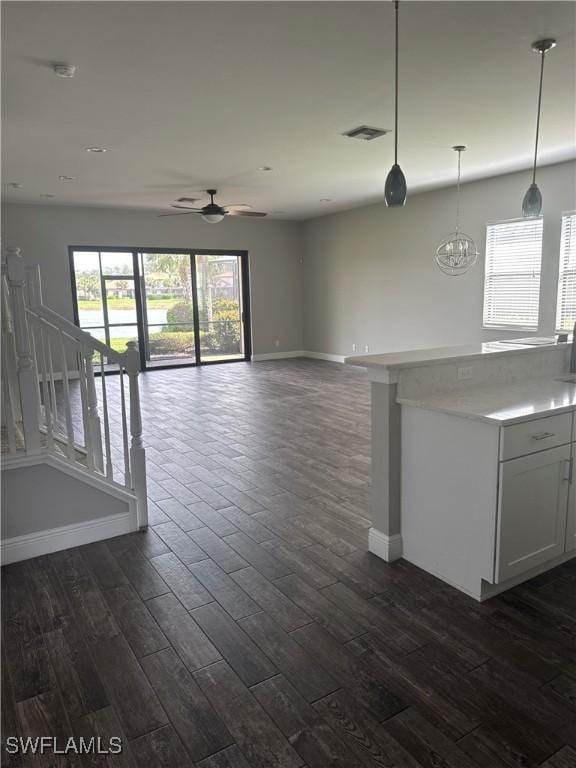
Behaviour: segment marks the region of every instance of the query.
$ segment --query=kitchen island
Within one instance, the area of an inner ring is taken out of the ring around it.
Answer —
[[[576,385],[564,379],[568,371],[569,345],[544,344],[540,339],[514,341],[348,358],[347,363],[364,367],[372,386],[372,520],[368,546],[373,553],[389,561],[403,557],[481,601],[576,555],[576,504],[572,481],[573,450],[575,439]]]

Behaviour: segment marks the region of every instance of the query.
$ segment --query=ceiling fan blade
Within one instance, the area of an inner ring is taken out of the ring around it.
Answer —
[[[267,213],[254,211],[236,210],[229,210],[226,214],[233,216],[259,217],[263,217],[267,216]]]
[[[157,217],[176,216],[193,214],[201,212],[197,210],[188,210],[190,211],[186,211],[179,213],[173,213],[161,214],[157,215]]]
[[[236,204],[226,204],[222,206],[221,207],[228,210],[231,209],[239,209],[248,210],[252,208],[252,206],[248,204],[240,203]]]
[[[194,212],[198,212],[202,210],[201,208],[196,208],[189,206],[175,204],[171,204],[170,207],[181,209],[189,210]]]

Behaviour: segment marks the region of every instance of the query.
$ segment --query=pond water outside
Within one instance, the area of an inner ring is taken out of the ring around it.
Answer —
[[[134,324],[136,320],[135,312],[131,310],[113,309],[109,309],[108,314],[109,322],[113,324],[124,324],[123,327],[110,327],[110,334],[111,338],[121,338],[126,336],[126,325]],[[103,311],[96,309],[83,310],[79,309],[79,316],[80,326],[88,331],[90,327],[104,326],[104,320]],[[148,322],[150,325],[163,324],[167,323],[167,309],[148,309]],[[161,327],[155,330],[160,331]]]

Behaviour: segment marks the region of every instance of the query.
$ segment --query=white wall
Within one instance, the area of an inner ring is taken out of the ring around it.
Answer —
[[[194,215],[158,218],[153,211],[50,205],[43,206],[8,204],[3,207],[3,226],[2,241],[4,246],[19,246],[27,262],[38,262],[41,266],[45,304],[72,321],[73,316],[68,254],[68,245],[98,245],[103,246],[193,248],[247,250],[249,254],[252,313],[253,352],[257,354],[270,352],[300,350],[303,342],[302,328],[301,255],[301,227],[298,223],[269,220],[231,219],[212,226]],[[277,338],[280,347],[274,346]]]
[[[477,266],[465,276],[447,277],[435,266],[434,255],[438,243],[454,228],[455,188],[444,189],[409,197],[404,209],[388,209],[383,203],[310,220],[304,224],[304,343],[307,350],[343,355],[353,354],[352,344],[360,355],[367,344],[371,353],[459,344],[512,336],[510,332],[483,331],[481,327],[484,271],[485,224],[490,221],[517,218],[521,215],[521,202],[529,181],[529,173],[522,172],[462,185],[461,228],[474,238],[481,253]],[[558,271],[561,213],[575,208],[575,180],[576,164],[572,162],[539,169],[538,181],[544,200],[543,268],[539,333],[547,335],[553,333]]]
[[[120,515],[129,512],[128,503],[47,464],[39,464],[31,466],[6,469],[2,474],[2,520],[1,537],[3,541],[16,537],[63,526],[77,524],[116,514]]]
[[[3,210],[3,245],[20,245],[27,260],[41,263],[46,304],[71,319],[72,310],[67,245],[106,245],[126,247],[245,249],[250,253],[253,348],[254,354],[300,350],[342,355],[361,353],[368,344],[370,353],[465,343],[512,336],[510,332],[482,331],[485,222],[518,217],[530,174],[522,172],[463,185],[461,227],[475,238],[482,255],[472,272],[456,278],[443,275],[434,264],[435,247],[454,227],[455,188],[447,188],[410,197],[404,209],[389,209],[382,203],[301,222],[228,220],[214,227],[192,216],[158,219],[154,212],[90,207],[6,205]],[[575,162],[541,168],[537,178],[544,197],[544,231],[540,334],[552,334],[554,326],[561,214],[575,208]],[[298,262],[303,253],[304,266]]]

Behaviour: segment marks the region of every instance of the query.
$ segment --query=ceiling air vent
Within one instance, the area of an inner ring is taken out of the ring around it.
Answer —
[[[390,133],[390,131],[386,129],[381,129],[363,125],[350,130],[343,133],[343,136],[366,141],[370,141]]]

